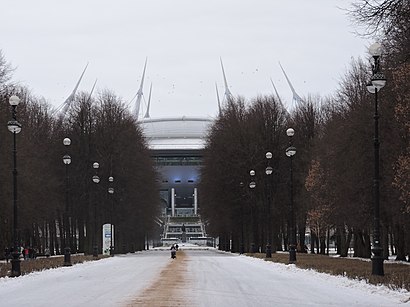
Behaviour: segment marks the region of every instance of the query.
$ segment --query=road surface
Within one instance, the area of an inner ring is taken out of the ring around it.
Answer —
[[[177,260],[170,259],[170,251],[149,251],[115,257],[68,267],[30,274],[16,278],[0,278],[0,306],[123,306],[219,306],[223,307],[262,306],[410,306],[410,293],[393,291],[383,287],[377,287],[345,278],[298,269],[293,265],[277,264],[241,255],[221,252],[214,250],[192,250],[187,249],[178,251]]]

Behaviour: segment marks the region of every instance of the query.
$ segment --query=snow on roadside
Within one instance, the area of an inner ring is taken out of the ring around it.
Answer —
[[[351,288],[359,288],[371,295],[374,294],[391,297],[403,303],[410,303],[410,292],[404,289],[393,290],[388,287],[384,285],[375,285],[367,283],[365,280],[352,279],[347,277],[348,276],[333,275],[316,271],[312,269],[302,269],[293,264],[285,264],[268,261],[258,258],[250,257],[243,255],[240,256],[248,259],[245,261],[253,262],[264,263],[269,270],[273,268],[276,270],[288,273],[289,274],[297,274],[299,278],[308,278],[314,276],[318,277],[322,280],[326,280],[330,282],[339,284],[344,287]]]
[[[62,267],[29,274],[15,278],[0,278],[0,306],[9,306],[18,307],[22,306],[41,307],[60,302],[67,306],[119,306],[145,288],[160,272],[170,261],[168,252],[159,251],[155,253],[148,253],[142,252],[133,254],[119,255],[109,258],[77,264],[70,267]]]

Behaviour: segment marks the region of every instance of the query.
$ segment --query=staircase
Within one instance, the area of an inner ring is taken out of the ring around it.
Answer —
[[[191,243],[201,245],[207,245],[208,241],[207,235],[205,230],[205,226],[201,220],[200,216],[184,216],[186,217],[178,216],[172,217],[168,215],[164,228],[164,232],[162,237],[162,241],[164,245],[170,245],[176,243]]]

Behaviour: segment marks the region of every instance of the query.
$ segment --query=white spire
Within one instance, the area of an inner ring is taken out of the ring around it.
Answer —
[[[293,87],[282,66],[279,61],[279,64],[284,75],[292,92],[293,96],[293,100],[294,102],[304,104],[304,100],[298,95]]]
[[[87,63],[82,73],[73,90],[71,93],[62,104],[56,111],[57,113],[60,109],[62,110],[61,115],[64,117],[70,106],[72,101],[75,99],[75,95],[82,79],[85,72],[87,68],[89,63]]]
[[[222,61],[222,58],[220,58],[221,65],[223,74],[225,89],[225,101],[227,101],[232,98],[233,95],[232,94],[229,89],[228,84],[227,82],[225,73],[224,68]]]
[[[215,81],[216,93],[218,105],[219,115],[221,115],[221,107],[219,95],[217,84]]]
[[[270,80],[274,89],[276,96],[281,106],[284,106],[280,97],[276,88],[272,79],[271,77]]]
[[[278,100],[280,104],[286,111],[287,113],[288,111],[284,105],[280,97],[276,88],[272,79],[271,77],[270,79],[273,87]]]
[[[148,102],[147,108],[144,118],[150,118],[150,113],[149,115],[150,108],[151,96],[152,88],[152,84],[151,82],[150,88]]]
[[[88,100],[90,100],[92,96],[94,90],[98,79],[96,79],[94,83],[90,92]]]
[[[138,120],[140,108],[141,99],[143,95],[143,86],[145,75],[146,68],[147,62],[147,58],[146,58],[141,81],[139,89],[137,93],[137,97],[135,105],[134,115],[137,120]]]

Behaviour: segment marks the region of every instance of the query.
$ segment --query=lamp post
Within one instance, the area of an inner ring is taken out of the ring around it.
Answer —
[[[97,200],[95,196],[94,205],[94,226],[93,245],[93,257],[98,257],[97,235]],[[100,179],[98,175],[97,174],[99,166],[99,164],[98,162],[94,162],[93,165],[94,171],[95,169],[95,174],[92,178],[92,181],[96,184],[100,183]],[[97,195],[97,193],[94,194]]]
[[[70,230],[69,207],[69,183],[68,166],[71,162],[71,157],[67,154],[66,153],[63,157],[63,162],[65,165],[66,182],[65,201],[65,237],[64,260],[64,266],[72,266],[71,261],[70,238]],[[67,148],[71,143],[71,140],[68,138],[64,138],[63,143]]]
[[[241,234],[240,251],[239,249],[240,254],[243,254],[244,252],[244,222],[243,205],[243,199],[241,199],[241,209],[240,207],[241,213]],[[242,198],[244,193],[243,194],[244,183],[241,181],[239,184],[241,190]]]
[[[286,150],[286,154],[290,159],[290,206],[289,229],[289,263],[296,263],[296,236],[295,219],[294,215],[293,192],[293,164],[292,166],[293,157],[296,153],[296,148],[292,144],[292,138],[294,135],[294,128],[290,128],[285,132],[289,138],[289,146]]]
[[[271,176],[273,172],[273,168],[270,165],[270,160],[272,157],[272,153],[270,152],[266,152],[265,156],[267,160],[267,166],[265,170],[265,174],[267,175],[268,184],[267,199],[267,236],[266,253],[265,257],[267,258],[271,258],[272,256],[271,241],[271,215],[270,217],[271,209],[271,185],[270,174]]]
[[[241,204],[241,237],[240,250],[240,254],[244,254],[244,215],[243,204],[245,197],[245,193],[244,189],[245,185],[242,181],[239,184],[241,191],[241,199],[242,197]],[[256,187],[256,183],[254,179],[256,173],[254,169],[249,171],[250,178],[248,187],[252,190]],[[251,245],[251,253],[254,253],[255,247],[253,242]]]
[[[111,185],[113,184],[114,178],[115,177],[110,176],[108,179],[110,186],[108,189],[108,192],[111,196],[111,203],[110,226],[110,255],[113,256],[114,256],[113,234],[113,219],[114,203],[113,196],[114,192],[114,188]]]
[[[250,179],[249,188],[252,190],[256,188],[256,183],[254,178],[256,174],[255,171],[256,170],[250,170],[249,175],[250,173]],[[251,249],[252,254],[253,253],[255,249],[255,247],[253,243],[251,246],[252,251]],[[250,197],[250,198],[252,202],[252,193]],[[251,207],[252,209],[252,205],[251,203]]]
[[[13,172],[12,170],[13,178],[13,213],[14,217],[13,224],[13,250],[11,263],[12,265],[11,273],[10,277],[16,277],[21,275],[19,254],[19,248],[18,225],[18,217],[17,194],[17,159],[16,140],[16,136],[21,130],[21,124],[17,121],[16,114],[16,108],[20,101],[19,97],[14,95],[9,98],[9,103],[12,107],[12,120],[7,123],[8,129],[13,135]]]
[[[374,178],[373,182],[374,204],[374,220],[373,227],[374,225],[372,252],[372,275],[375,275],[384,276],[383,260],[384,262],[383,253],[383,249],[380,240],[380,208],[379,185],[379,149],[380,145],[379,140],[379,132],[378,121],[379,117],[378,110],[378,92],[386,85],[386,79],[384,75],[380,70],[380,57],[382,53],[382,46],[378,43],[374,43],[369,48],[369,53],[373,56],[374,62],[372,69],[372,73],[371,82],[368,83],[367,88],[369,92],[375,94],[374,109]]]

